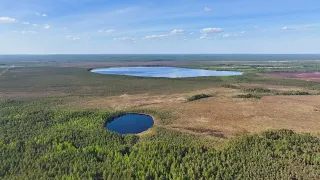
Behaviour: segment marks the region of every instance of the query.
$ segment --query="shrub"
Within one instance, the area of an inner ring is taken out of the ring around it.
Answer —
[[[304,91],[285,91],[281,92],[278,92],[277,95],[313,95],[311,93]]]
[[[257,88],[259,87],[255,88],[244,88],[243,90],[246,92],[263,93],[270,93],[276,90],[273,90],[265,88],[259,88],[261,87]]]
[[[212,95],[210,94],[196,94],[198,95],[194,95],[187,98],[187,101],[195,101],[201,99],[212,97]]]
[[[221,87],[235,89],[239,89],[239,87],[235,85],[228,84],[225,84],[221,85]]]
[[[240,94],[233,97],[238,98],[253,98],[260,99],[261,97],[261,95],[254,94],[248,93],[250,94]]]

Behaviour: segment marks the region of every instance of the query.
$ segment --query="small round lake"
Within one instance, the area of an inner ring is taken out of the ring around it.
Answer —
[[[113,68],[108,68],[94,69],[90,71],[94,73],[113,75],[125,75],[129,76],[148,77],[154,77],[175,78],[199,77],[210,76],[233,76],[240,75],[244,74],[242,72],[230,71],[219,71],[211,70],[195,69],[187,68],[167,67],[111,67]]]
[[[111,131],[113,131],[122,134],[137,134],[147,130],[153,126],[154,122],[153,118],[151,116],[140,114],[126,114],[122,116],[120,116],[114,119],[106,124],[106,128]]]

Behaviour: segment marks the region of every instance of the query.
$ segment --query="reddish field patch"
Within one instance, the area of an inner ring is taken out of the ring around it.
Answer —
[[[320,72],[274,72],[272,73],[268,73],[279,77],[292,78],[300,79],[310,81],[320,82]]]

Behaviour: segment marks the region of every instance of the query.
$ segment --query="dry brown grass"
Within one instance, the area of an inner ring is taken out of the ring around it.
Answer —
[[[250,133],[259,132],[270,129],[291,129],[298,132],[306,132],[315,133],[320,132],[320,96],[268,96],[259,100],[253,99],[239,99],[221,98],[209,99],[205,101],[194,102],[183,105],[173,104],[164,108],[175,109],[175,113],[179,118],[175,120],[171,126],[178,126],[181,128],[185,128],[210,129],[221,132],[227,136],[235,135],[250,132]]]
[[[239,92],[239,90],[230,89],[226,88],[208,88],[210,89],[205,89],[191,92],[187,93],[178,93],[167,95],[160,95],[140,94],[136,94],[132,95],[128,94],[124,94],[119,96],[105,97],[93,97],[81,98],[76,100],[72,100],[68,105],[70,107],[84,109],[106,109],[119,110],[137,108],[148,108],[157,107],[157,105],[164,106],[179,103],[177,104],[182,104],[186,103],[186,97],[191,95],[204,93],[216,95],[222,97],[231,97]],[[204,99],[200,101],[204,101]]]
[[[272,73],[268,73],[270,74],[278,77],[291,78],[305,80],[309,81],[320,82],[320,72],[274,72]]]
[[[103,98],[99,97],[87,99],[80,99],[68,105],[71,107],[97,109],[126,109],[135,108],[154,109],[172,112],[174,117],[168,125],[164,126],[168,128],[186,132],[221,137],[226,137],[235,136],[248,133],[254,133],[272,129],[290,129],[302,133],[316,133],[320,132],[320,96],[268,96],[261,99],[235,99],[231,97],[239,92],[240,90],[224,88],[211,88],[182,94],[162,95],[150,95],[146,94],[134,95],[125,95]],[[185,102],[185,96],[198,93],[210,93],[215,95],[215,97],[192,102]],[[273,87],[279,89],[284,87]]]
[[[306,89],[300,88],[302,87],[290,86],[284,86],[276,85],[260,84],[255,84],[243,83],[239,83],[237,84],[233,84],[240,87],[255,88],[265,88],[278,90],[289,91],[302,91]]]

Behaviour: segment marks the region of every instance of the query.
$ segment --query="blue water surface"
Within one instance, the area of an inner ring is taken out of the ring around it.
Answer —
[[[147,115],[137,114],[127,114],[116,118],[110,122],[106,124],[106,128],[109,130],[122,134],[137,134],[147,130],[153,126],[154,122],[152,117]]]
[[[155,77],[176,78],[196,77],[211,76],[231,76],[240,75],[244,74],[242,72],[230,71],[217,71],[213,70],[193,69],[188,68],[166,67],[111,67],[113,68],[108,68],[94,69],[90,71],[92,72],[101,74],[122,75],[134,76],[143,77]]]

